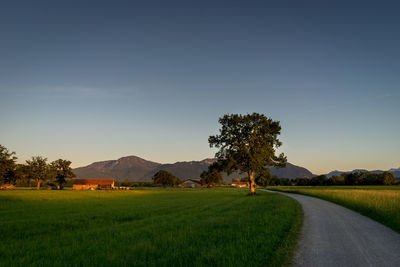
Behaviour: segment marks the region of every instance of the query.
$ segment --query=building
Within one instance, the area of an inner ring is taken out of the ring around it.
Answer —
[[[0,186],[0,190],[13,190],[17,188],[13,185],[11,184],[3,184]]]
[[[245,187],[249,187],[249,185],[250,187],[249,182],[232,182],[231,185],[235,187],[241,188]]]
[[[106,189],[112,189],[114,186],[114,179],[75,179],[73,185],[73,190],[87,190]]]
[[[201,183],[199,179],[187,179],[189,180],[185,180],[182,184],[183,187],[188,188],[194,188],[201,187]]]

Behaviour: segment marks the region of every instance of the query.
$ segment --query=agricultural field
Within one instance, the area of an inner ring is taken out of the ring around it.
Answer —
[[[400,232],[400,186],[393,186],[327,186],[305,187],[297,187],[293,186],[283,187],[269,187],[268,189],[285,192],[296,193],[312,196],[327,200],[354,210],[379,222],[389,227],[398,232]]]
[[[303,217],[301,206],[294,200],[285,196],[261,192],[255,196],[247,196],[247,190],[226,188],[200,189],[150,189],[123,191],[76,191],[68,190],[42,191],[28,190],[0,191],[0,266],[78,266],[108,266],[112,265],[157,266],[280,266],[289,264],[294,246],[298,238]]]

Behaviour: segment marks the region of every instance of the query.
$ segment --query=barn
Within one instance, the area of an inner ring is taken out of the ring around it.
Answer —
[[[112,189],[114,186],[114,179],[75,179],[73,185],[73,190],[87,190],[106,189]]]
[[[185,180],[182,184],[183,187],[188,188],[192,188],[201,187],[201,183],[199,179],[187,179],[189,180]]]

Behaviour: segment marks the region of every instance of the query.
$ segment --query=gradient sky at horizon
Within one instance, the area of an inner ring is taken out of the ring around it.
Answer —
[[[305,167],[318,174],[335,170],[400,168],[400,86],[400,4],[396,1],[320,1],[1,1],[0,6],[0,143],[16,153],[21,162],[35,155],[43,155],[52,160],[62,157],[72,161],[75,168],[95,161],[113,159],[128,155],[134,155],[162,163],[195,160],[211,157],[216,152],[208,147],[207,138],[218,131],[218,118],[227,113],[262,113],[282,122],[281,150],[286,154],[289,162]]]

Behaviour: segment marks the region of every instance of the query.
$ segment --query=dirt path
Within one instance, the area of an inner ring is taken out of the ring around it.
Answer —
[[[281,194],[294,198],[302,205],[304,212],[304,222],[301,237],[295,255],[293,266],[344,267],[389,266],[400,267],[400,235],[389,228],[369,218],[343,207],[327,201],[303,195],[278,192]]]

